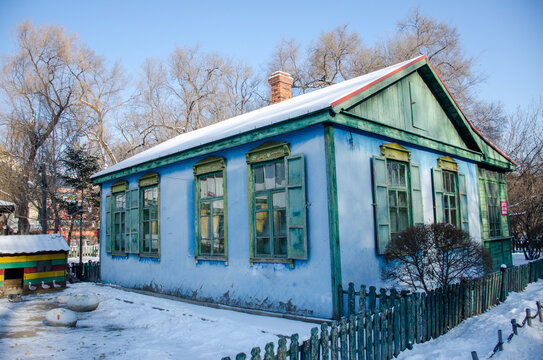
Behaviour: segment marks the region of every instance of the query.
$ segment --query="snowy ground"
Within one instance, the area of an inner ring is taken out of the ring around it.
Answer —
[[[88,283],[78,283],[60,292],[49,292],[25,296],[23,303],[9,303],[6,298],[0,299],[0,359],[131,359],[220,359],[224,356],[234,357],[239,352],[249,353],[253,346],[263,347],[268,341],[277,344],[278,337],[299,333],[301,340],[307,339],[314,324],[248,314],[194,305],[172,300],[125,291],[116,288]],[[506,339],[511,332],[510,319],[515,318],[520,323],[524,317],[525,308],[530,307],[534,314],[536,301],[543,301],[543,280],[530,285],[524,293],[511,293],[506,302],[477,317],[466,320],[457,327],[436,340],[414,346],[413,350],[402,353],[399,359],[471,359],[470,351],[477,351],[480,359],[487,359],[497,342],[497,331],[501,328]],[[63,306],[55,301],[59,295],[94,293],[102,300],[96,311],[78,314],[79,319],[76,328],[58,328],[46,326],[43,321],[48,310]],[[510,343],[504,344],[504,351],[495,355],[492,359],[538,359],[543,353],[543,325],[535,318],[533,328],[522,328]],[[523,260],[515,258],[514,262],[518,265]]]
[[[100,286],[89,283],[74,284],[62,292],[49,292],[25,296],[22,303],[9,303],[6,298],[0,299],[0,359],[131,359],[220,359],[224,356],[233,356],[242,351],[247,352],[255,346],[277,341],[279,335],[290,335],[297,332],[302,337],[308,337],[314,324],[248,314],[194,305],[172,300],[129,292],[107,286]],[[48,310],[62,306],[56,300],[58,295],[94,293],[101,299],[100,305],[94,312],[78,313],[79,319],[75,328],[67,328],[46,326],[43,321]]]

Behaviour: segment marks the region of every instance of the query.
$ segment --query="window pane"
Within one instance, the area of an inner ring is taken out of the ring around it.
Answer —
[[[396,192],[392,190],[389,190],[389,207],[395,207],[397,206],[396,197]]]
[[[256,251],[257,255],[271,255],[270,242],[269,238],[257,238],[256,243]]]
[[[214,254],[217,255],[223,255],[224,253],[224,238],[220,238],[220,239],[214,241]]]
[[[398,231],[398,217],[395,207],[393,210],[391,207],[390,212],[390,221],[391,233],[397,233]]]
[[[115,196],[115,206],[116,210],[123,210],[125,207],[125,195],[124,193]]]
[[[215,179],[214,176],[209,176],[207,179],[207,196],[205,197],[215,197],[216,195],[215,183]]]
[[[216,196],[218,197],[222,197],[223,195],[223,176],[222,171],[221,173],[215,174]]]
[[[285,237],[281,237],[279,238],[275,238],[274,241],[274,247],[275,255],[280,256],[286,256],[287,254],[287,238]]]
[[[200,189],[200,198],[203,199],[207,198],[207,192],[208,194],[207,187],[207,177],[201,176],[199,182],[200,180],[200,185],[199,183]]]
[[[133,233],[139,232],[138,231],[139,221],[139,217],[138,210],[136,209],[131,211],[131,227],[130,231]]]
[[[143,217],[143,221],[146,222],[149,220],[149,210],[147,209],[143,209],[142,213]]]
[[[255,222],[256,236],[259,237],[265,236],[269,236],[269,216],[267,211],[263,211],[265,212],[257,212],[255,218]]]
[[[224,237],[224,217],[223,200],[214,200],[213,203],[213,239],[217,239],[220,237]]]
[[[200,204],[200,216],[209,216],[211,212],[211,206],[209,201],[201,201]]]
[[[138,206],[138,190],[132,190],[131,193],[131,198],[130,207],[135,208],[139,207]]]
[[[262,166],[255,166],[254,169],[254,181],[255,191],[260,191],[265,189],[264,182],[264,167]]]
[[[286,192],[282,191],[281,192],[277,192],[273,193],[272,198],[273,208],[285,208],[286,206]]]
[[[256,210],[266,209],[268,208],[267,203],[267,195],[257,195],[259,196],[255,196],[255,206]]]
[[[403,164],[398,164],[398,185],[402,187],[406,187],[407,186],[406,175],[406,166]]]
[[[274,237],[275,236],[286,236],[286,230],[287,226],[286,221],[286,210],[277,210],[273,212]]]
[[[408,227],[408,215],[407,208],[399,208],[398,211],[398,232],[400,232],[404,230]]]
[[[205,255],[210,255],[211,253],[211,240],[207,238],[201,238],[200,245],[200,254]]]
[[[275,186],[277,187],[281,187],[285,186],[285,169],[284,162],[281,160],[275,164],[276,179],[276,183]]]
[[[271,189],[275,188],[275,165],[273,164],[266,164],[265,167],[265,188],[267,189]]]
[[[200,220],[200,233],[201,241],[204,241],[204,239],[210,239],[209,228],[209,217],[201,217]]]
[[[407,192],[403,191],[399,191],[397,192],[398,198],[398,206],[403,207],[407,207]]]

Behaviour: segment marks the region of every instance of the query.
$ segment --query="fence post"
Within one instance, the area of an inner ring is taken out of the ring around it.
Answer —
[[[260,352],[260,348],[258,347],[254,347],[251,351],[251,360],[261,360]]]
[[[265,345],[265,349],[264,360],[274,360],[274,344],[275,343],[271,342]]]
[[[504,264],[502,264],[500,268],[501,280],[500,298],[500,302],[504,302],[506,300],[506,296],[507,296],[505,287],[506,275],[507,266]]]
[[[530,308],[526,308],[526,317],[528,326],[532,327],[531,308],[530,310]]]
[[[500,328],[498,331],[498,351],[503,351],[503,340],[502,331]]]
[[[287,358],[287,354],[286,339],[283,337],[281,337],[278,342],[277,359],[278,360],[286,360]]]
[[[240,353],[236,355],[236,360],[246,360],[246,354],[244,353]]]
[[[299,335],[297,334],[293,334],[292,336],[291,334],[290,351],[290,360],[299,360],[299,341],[298,343]]]
[[[366,287],[365,285],[361,285],[360,287],[359,300],[359,313],[363,315],[361,316],[364,316],[366,311]]]
[[[513,333],[514,335],[518,335],[518,329],[517,331],[518,326],[516,322],[516,319],[512,319],[511,321]]]
[[[321,326],[321,336],[320,341],[322,357],[322,360],[328,360],[329,358],[329,339],[328,326],[326,323],[322,323]]]
[[[471,352],[472,360],[479,360],[478,356],[476,351],[473,351]]]
[[[536,303],[537,307],[539,322],[543,322],[543,315],[542,306],[540,302],[538,300]]]
[[[348,316],[356,314],[355,313],[355,294],[354,283],[350,282],[348,285],[348,310],[347,314]]]

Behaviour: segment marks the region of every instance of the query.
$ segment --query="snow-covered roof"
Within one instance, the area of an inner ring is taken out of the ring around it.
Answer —
[[[47,235],[44,234],[40,235],[16,235],[0,236],[0,255],[17,254],[25,253],[26,254],[51,251],[69,251],[69,247],[64,238],[61,234],[49,234]]]
[[[14,206],[14,203],[2,200],[0,200],[0,206]]]
[[[252,131],[261,128],[335,106],[346,99],[398,71],[425,58],[424,55],[365,75],[364,75],[305,94],[297,96],[288,100],[259,109],[218,123],[177,136],[105,169],[93,175],[92,179],[98,177],[171,155],[213,142]]]

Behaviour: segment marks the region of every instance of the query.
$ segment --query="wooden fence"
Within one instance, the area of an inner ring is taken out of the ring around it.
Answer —
[[[100,263],[92,263],[84,263],[83,264],[75,263],[70,264],[69,270],[71,274],[81,281],[88,282],[101,282],[101,276]]]
[[[482,313],[506,299],[509,293],[523,291],[529,283],[534,282],[543,277],[543,259],[523,265],[510,268],[475,279],[425,293],[400,293],[381,289],[378,293],[374,287],[370,287],[368,292],[363,284],[356,292],[354,285],[350,283],[347,291],[339,290],[347,297],[346,314],[339,322],[335,321],[331,325],[322,324],[320,328],[313,328],[309,339],[300,343],[298,334],[291,335],[289,346],[285,337],[278,341],[277,351],[274,350],[274,343],[267,343],[263,355],[259,347],[253,348],[249,357],[244,353],[239,353],[234,359],[239,360],[249,359],[254,360],[357,360],[390,359],[417,343],[422,343],[438,337],[456,326],[463,320]],[[229,356],[221,360],[232,360]]]

